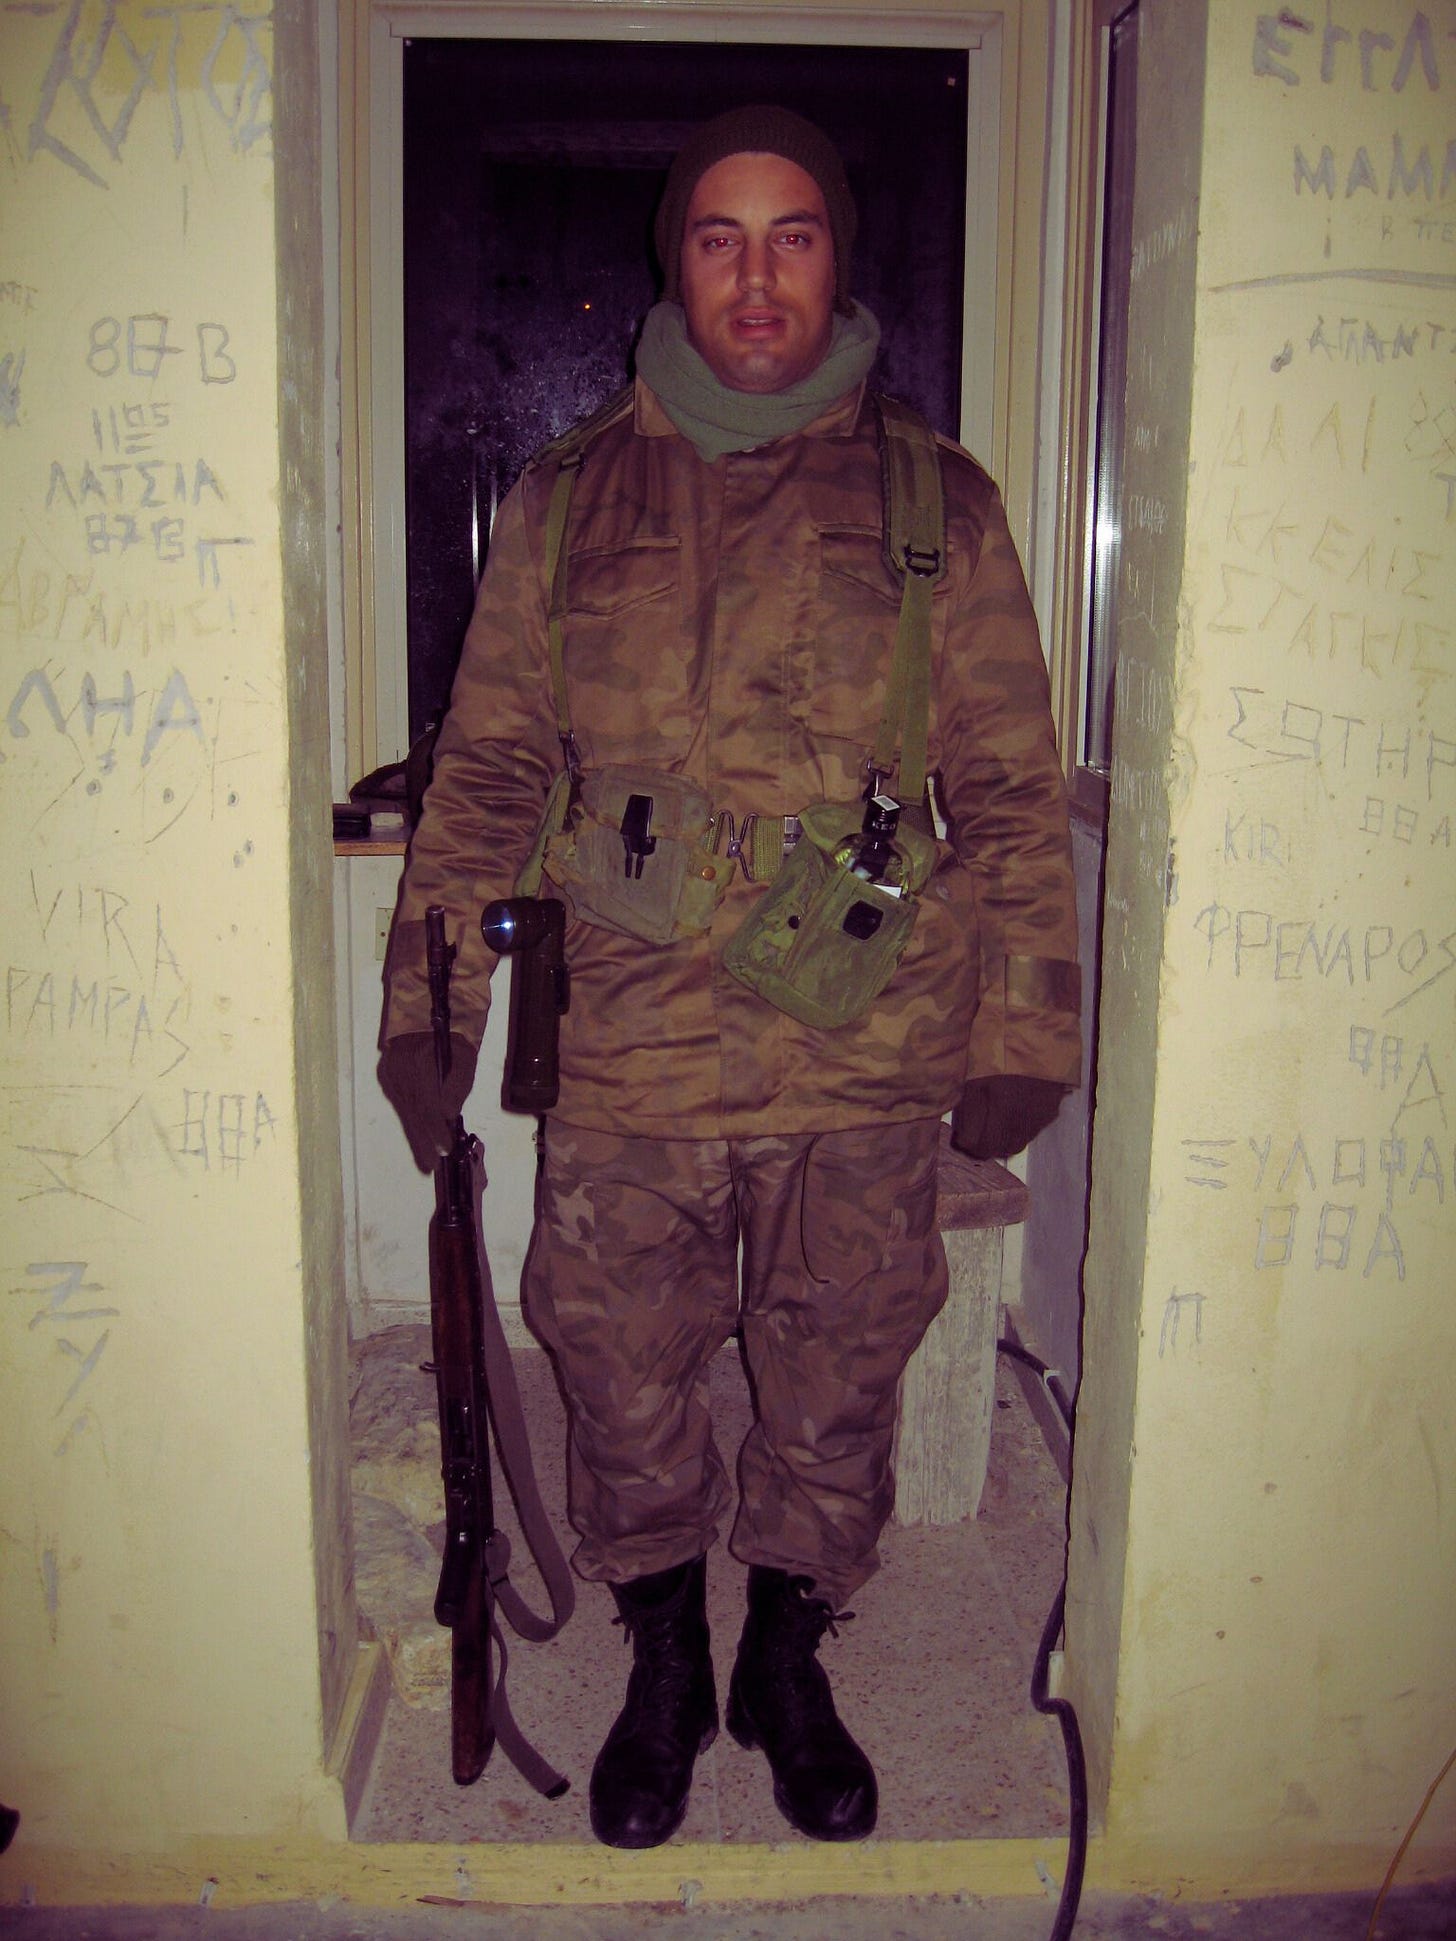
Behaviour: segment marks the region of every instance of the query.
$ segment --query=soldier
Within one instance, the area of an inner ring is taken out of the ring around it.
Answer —
[[[502,505],[401,892],[388,968],[380,1074],[422,1167],[431,1167],[470,1088],[494,962],[478,920],[546,843],[546,894],[566,886],[571,987],[524,1296],[529,1322],[554,1357],[570,1407],[570,1499],[579,1574],[608,1583],[634,1648],[626,1699],[590,1778],[591,1825],[606,1844],[646,1848],[668,1838],[685,1815],[694,1761],[719,1727],[704,1600],[706,1556],[734,1499],[706,1405],[711,1357],[740,1332],[756,1420],[739,1454],[730,1551],[749,1566],[747,1615],[726,1699],[729,1732],[767,1755],[779,1810],[801,1833],[835,1841],[874,1827],[878,1792],[871,1763],[838,1717],[817,1647],[845,1600],[871,1573],[893,1496],[890,1455],[898,1377],[947,1292],[935,1211],[939,1126],[951,1108],[967,1151],[1006,1157],[1049,1123],[1080,1072],[1076,935],[1065,799],[1036,624],[996,487],[960,446],[936,441],[944,501],[944,565],[929,602],[929,694],[917,757],[907,713],[898,772],[879,755],[905,577],[885,562],[881,437],[866,386],[879,329],[849,292],[855,211],[841,158],[818,128],[783,109],[734,110],[696,129],[673,162],[655,227],[664,295],[645,320],[631,397],[594,427],[565,497],[558,450],[534,462]],[[809,804],[849,805],[845,829],[858,829],[867,794],[892,831],[844,928],[907,924],[880,995],[832,1029],[780,1007],[730,966],[739,937],[820,825]],[[443,1093],[432,1061],[420,920],[443,903],[458,947],[455,1062]],[[676,897],[630,934],[633,885],[672,878]],[[943,834],[935,834],[916,772],[929,765]],[[607,834],[611,861],[591,864],[592,818]],[[707,831],[688,828],[700,797],[712,805]]]

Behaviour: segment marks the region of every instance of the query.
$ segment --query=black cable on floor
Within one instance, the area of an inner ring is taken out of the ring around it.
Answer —
[[[1019,1343],[1008,1338],[1001,1338],[997,1344],[998,1351],[1032,1369],[1042,1382],[1070,1431],[1073,1421],[1072,1404],[1058,1371],[1052,1369]]]
[[[1087,1852],[1088,1801],[1085,1762],[1079,1726],[1074,1708],[1068,1701],[1048,1694],[1049,1659],[1063,1625],[1066,1588],[1065,1577],[1047,1619],[1038,1648],[1031,1683],[1031,1699],[1038,1712],[1055,1715],[1062,1732],[1068,1774],[1069,1808],[1068,1849],[1060,1899],[1049,1941],[1068,1941],[1076,1922]]]
[[[1048,1941],[1068,1941],[1074,1930],[1084,1875],[1087,1849],[1088,1805],[1085,1761],[1079,1725],[1073,1706],[1067,1700],[1049,1695],[1050,1657],[1063,1628],[1067,1585],[1065,1574],[1046,1621],[1034,1661],[1030,1696],[1038,1712],[1056,1717],[1062,1733],[1068,1774],[1069,1828],[1067,1857],[1058,1909]],[[1072,1404],[1056,1372],[1016,1342],[1003,1338],[996,1343],[999,1351],[1031,1368],[1039,1376],[1070,1430],[1072,1423]]]

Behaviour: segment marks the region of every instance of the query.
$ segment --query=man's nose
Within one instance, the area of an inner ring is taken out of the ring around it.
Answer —
[[[739,261],[739,281],[742,288],[750,290],[768,290],[773,286],[774,272],[771,254],[766,239],[746,239]]]

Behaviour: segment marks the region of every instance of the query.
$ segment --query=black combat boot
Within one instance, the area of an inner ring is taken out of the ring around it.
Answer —
[[[726,1715],[728,1730],[742,1747],[764,1749],[773,1774],[775,1802],[788,1822],[803,1834],[822,1840],[852,1840],[870,1834],[877,1817],[877,1784],[871,1764],[837,1716],[827,1675],[814,1655],[825,1631],[833,1626],[836,1616],[829,1601],[813,1596],[813,1580],[755,1564],[748,1574],[748,1612],[730,1684]]]
[[[624,1704],[594,1764],[589,1787],[590,1819],[595,1836],[606,1845],[645,1849],[664,1842],[676,1831],[686,1813],[694,1760],[717,1736],[718,1717],[705,1608],[706,1558],[610,1587],[635,1655]]]

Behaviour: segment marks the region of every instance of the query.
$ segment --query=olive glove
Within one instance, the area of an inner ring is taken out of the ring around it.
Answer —
[[[1057,1081],[1013,1074],[994,1074],[966,1081],[952,1118],[952,1145],[974,1159],[1003,1159],[1020,1152],[1054,1120],[1071,1087]]]
[[[438,1077],[433,1032],[404,1033],[385,1042],[378,1065],[379,1085],[398,1114],[417,1166],[426,1173],[452,1148],[455,1124],[474,1082],[478,1050],[465,1039],[451,1032],[449,1068],[443,1085]]]

